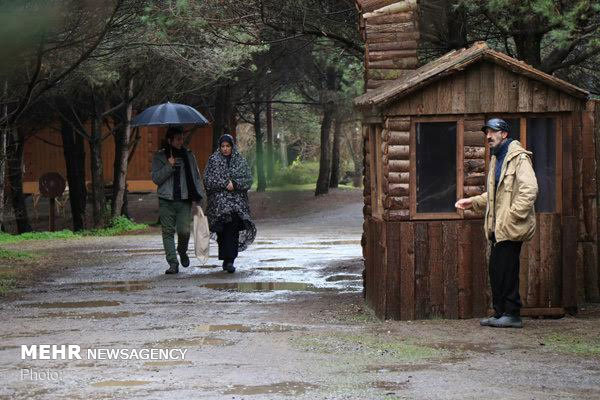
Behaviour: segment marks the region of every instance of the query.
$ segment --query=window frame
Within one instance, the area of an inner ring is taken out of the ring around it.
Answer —
[[[417,174],[416,151],[416,126],[418,123],[437,122],[456,122],[456,200],[462,198],[464,193],[464,116],[438,116],[436,117],[415,117],[411,118],[410,136],[410,172],[409,176],[410,182],[410,196],[409,200],[410,204],[410,216],[411,220],[428,220],[451,219],[464,219],[464,210],[455,209],[455,212],[425,213],[421,213],[417,212]]]
[[[369,124],[367,128],[369,136],[369,162],[370,184],[371,208],[371,218],[382,219],[383,215],[383,204],[382,181],[383,177],[382,152],[382,135],[383,129],[380,124]]]
[[[556,151],[555,158],[555,189],[556,187],[555,210],[552,212],[540,212],[536,210],[536,214],[562,214],[562,182],[563,154],[562,150],[563,144],[563,125],[570,113],[517,113],[491,114],[485,114],[485,121],[491,118],[516,119],[520,120],[519,126],[520,128],[519,141],[523,147],[527,150],[527,139],[528,135],[527,128],[527,118],[553,118],[555,125],[555,131],[556,139],[555,147]],[[486,161],[486,174],[489,169],[489,161]],[[486,148],[489,147],[486,142]]]

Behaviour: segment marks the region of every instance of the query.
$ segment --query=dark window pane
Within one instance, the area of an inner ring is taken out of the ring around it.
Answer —
[[[456,180],[457,167],[456,152],[457,141],[456,134],[456,122],[432,122],[430,123],[418,123],[416,127],[416,151],[417,213],[426,213],[455,212],[456,190],[457,185]]]
[[[510,128],[509,133],[509,137],[515,140],[521,141],[520,140],[520,119],[516,118],[514,119],[503,119],[506,121]]]
[[[533,163],[538,185],[538,196],[535,204],[536,212],[554,212],[556,207],[556,144],[555,121],[553,118],[528,118],[527,123],[527,149],[533,152]]]

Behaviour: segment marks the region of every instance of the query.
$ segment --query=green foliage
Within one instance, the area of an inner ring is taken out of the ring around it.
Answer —
[[[78,238],[82,236],[69,230],[61,230],[63,231],[49,232],[29,232],[18,235],[13,235],[3,232],[0,233],[0,244],[15,243],[23,241],[32,240],[46,240],[65,239],[69,239]]]
[[[84,236],[113,236],[132,231],[144,230],[148,228],[148,225],[144,224],[138,224],[123,216],[115,217],[106,228],[91,230],[82,232]]]
[[[294,185],[298,185],[316,183],[319,170],[319,162],[303,162],[296,158],[289,166],[282,170],[280,169],[276,169],[271,185],[276,186],[282,186],[290,184]]]

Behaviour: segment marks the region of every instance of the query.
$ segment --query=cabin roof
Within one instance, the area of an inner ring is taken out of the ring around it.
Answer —
[[[585,99],[589,97],[589,92],[565,81],[543,72],[521,61],[515,59],[507,55],[489,48],[485,42],[476,42],[472,47],[452,51],[429,63],[424,65],[417,69],[409,72],[400,78],[385,84],[356,98],[354,102],[358,108],[380,107],[405,96],[434,82],[456,73],[464,70],[468,67],[483,60],[491,62],[519,74],[553,87],[574,97]]]

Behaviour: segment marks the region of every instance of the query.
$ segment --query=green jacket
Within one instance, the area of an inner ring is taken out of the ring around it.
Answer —
[[[173,190],[174,182],[173,175],[175,168],[170,165],[167,159],[164,149],[161,149],[154,154],[152,165],[152,181],[158,186],[157,193],[158,197],[173,201]],[[206,197],[203,186],[196,159],[193,153],[188,148],[186,152],[190,164],[193,180],[197,190],[204,200]],[[186,185],[185,168],[180,168],[181,196],[182,199],[188,199],[188,190]]]
[[[524,149],[518,141],[511,141],[501,169],[499,182],[496,193],[495,174],[496,157],[492,155],[487,180],[487,192],[472,198],[474,212],[481,212],[485,210],[484,227],[485,234],[489,240],[494,232],[498,242],[509,240],[514,241],[528,241],[533,237],[536,227],[536,221],[534,205],[537,197],[538,188],[537,181],[533,168],[531,158],[532,153]]]

